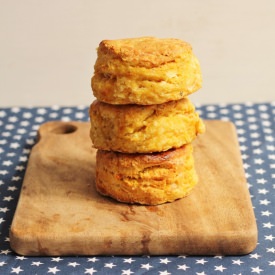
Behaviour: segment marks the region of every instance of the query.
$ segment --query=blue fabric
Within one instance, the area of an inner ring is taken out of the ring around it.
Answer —
[[[275,102],[259,104],[246,103],[242,104],[207,105],[195,106],[203,119],[231,120],[236,126],[244,167],[257,221],[259,236],[257,248],[251,254],[243,256],[208,257],[180,256],[147,256],[141,257],[137,256],[127,257],[120,256],[108,257],[101,256],[91,257],[29,257],[19,256],[11,251],[9,243],[9,230],[18,200],[30,151],[36,140],[36,131],[42,123],[52,120],[75,121],[88,121],[88,106],[68,107],[60,107],[56,106],[45,108],[0,108],[0,274],[148,274],[195,274],[199,275],[222,274],[275,274],[275,146]]]

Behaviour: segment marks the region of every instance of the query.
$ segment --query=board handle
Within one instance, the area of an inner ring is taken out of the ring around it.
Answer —
[[[37,137],[38,141],[40,140],[42,136],[50,134],[59,135],[66,135],[74,133],[78,130],[78,126],[73,122],[55,121],[51,121],[43,124],[39,127]]]

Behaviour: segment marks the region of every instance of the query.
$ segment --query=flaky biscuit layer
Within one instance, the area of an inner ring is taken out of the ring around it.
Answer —
[[[150,205],[160,204],[182,198],[189,194],[197,182],[197,175],[194,168],[193,149],[191,143],[180,148],[170,150],[165,152],[148,154],[127,154],[109,151],[98,150],[96,161],[96,187],[99,193],[113,198],[119,201],[129,203],[136,203]]]
[[[166,151],[172,148],[178,148],[185,144],[192,142],[198,134],[204,132],[204,125],[198,114],[195,111],[195,107],[187,97],[177,101],[173,101],[157,105],[149,105],[145,106],[139,105],[113,105],[104,103],[97,100],[92,103],[90,107],[90,124],[91,122],[90,136],[93,142],[95,148],[103,150],[116,151],[127,153],[145,153]]]
[[[142,105],[159,104],[173,100],[178,100],[198,90],[201,86],[202,81],[200,67],[198,60],[193,54],[191,46],[187,43],[178,39],[162,39],[151,37],[142,37],[138,38],[115,40],[105,40],[100,43],[98,50],[98,57],[95,64],[95,71],[92,80],[92,89],[95,97],[101,101],[112,104],[138,104]]]

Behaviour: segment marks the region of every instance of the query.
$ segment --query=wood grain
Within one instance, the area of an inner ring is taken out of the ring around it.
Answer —
[[[13,250],[19,254],[28,255],[136,255],[144,254],[157,255],[177,254],[198,255],[236,255],[249,253],[255,248],[257,241],[257,227],[243,169],[235,128],[230,122],[216,121],[206,121],[207,132],[197,138],[194,144],[194,152],[199,183],[188,197],[174,202],[156,206],[127,205],[99,195],[94,188],[95,152],[89,138],[89,123],[79,122],[49,122],[42,125],[39,131],[39,141],[32,149],[18,204],[10,232],[10,243]]]

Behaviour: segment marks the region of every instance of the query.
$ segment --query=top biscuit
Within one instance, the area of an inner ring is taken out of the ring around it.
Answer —
[[[142,105],[159,104],[173,100],[178,100],[194,92],[200,88],[202,83],[200,68],[197,58],[193,55],[192,48],[189,44],[181,40],[171,38],[163,39],[152,37],[142,37],[140,38],[135,38],[115,40],[103,40],[100,44],[97,51],[98,56],[94,67],[95,71],[92,80],[92,87],[95,97],[101,101],[112,104],[138,104]]]
[[[98,50],[99,55],[108,55],[112,58],[117,58],[121,60],[129,65],[139,67],[152,68],[160,66],[166,63],[175,61],[175,59],[180,57],[185,54],[190,54],[192,50],[191,46],[187,43],[178,39],[168,38],[170,39],[162,39],[151,37],[141,37],[143,38],[138,38],[115,40],[103,40],[100,44]]]

